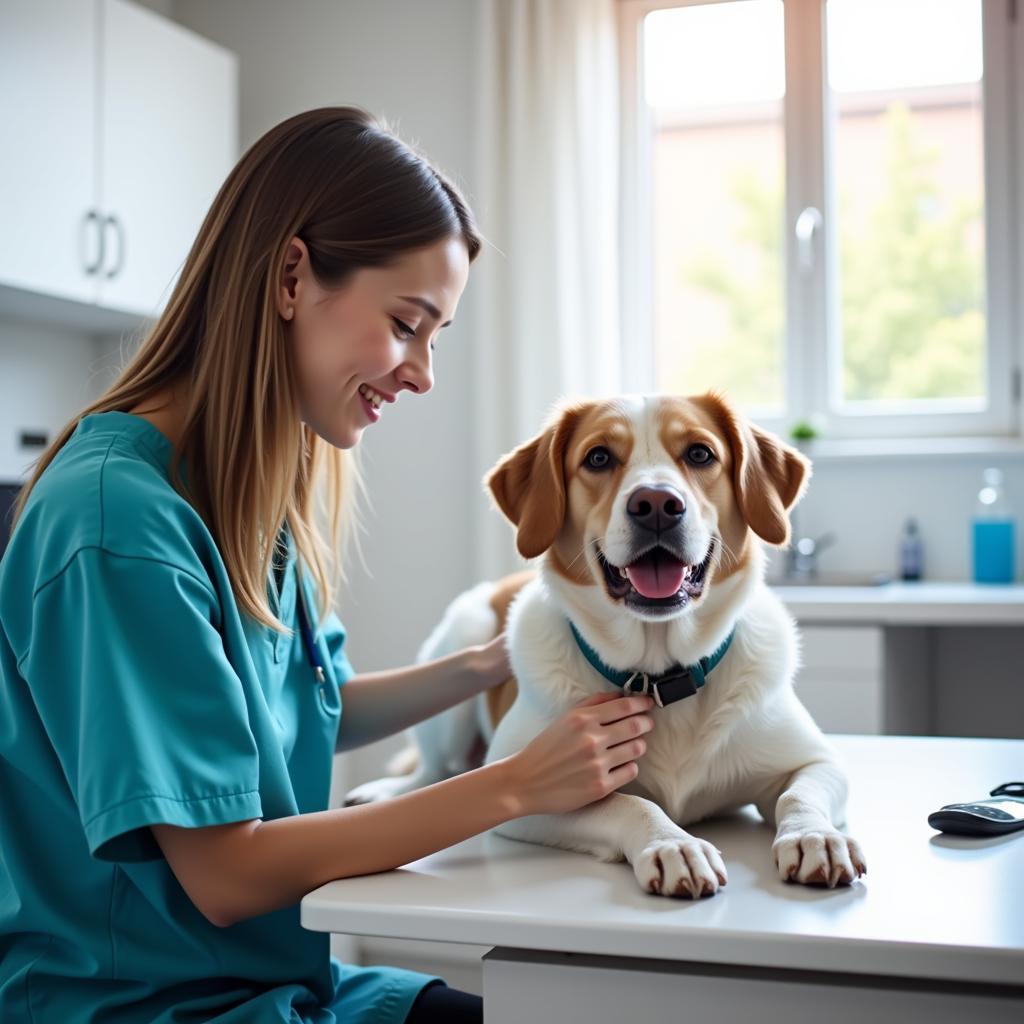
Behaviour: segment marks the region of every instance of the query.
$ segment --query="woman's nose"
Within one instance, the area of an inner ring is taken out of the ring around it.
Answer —
[[[410,358],[400,366],[397,372],[398,378],[403,386],[418,394],[423,394],[429,391],[433,385],[433,375],[431,363],[431,357],[428,350],[425,356],[421,357]]]

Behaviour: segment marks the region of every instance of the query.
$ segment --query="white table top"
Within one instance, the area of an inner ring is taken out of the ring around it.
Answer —
[[[978,799],[1002,782],[1024,779],[1024,740],[835,736],[851,779],[848,830],[862,842],[869,873],[854,886],[827,890],[782,883],[769,855],[773,833],[753,812],[699,824],[690,830],[722,848],[730,883],[716,895],[694,902],[644,894],[626,863],[606,864],[585,855],[512,841],[489,832],[393,872],[329,882],[302,899],[301,923],[313,930],[556,951],[1002,983],[1024,985],[1024,831],[990,840],[945,836],[927,826],[927,813],[945,803]]]
[[[896,581],[879,586],[778,586],[772,587],[796,620],[808,623],[867,622],[888,625],[1024,625],[1024,584],[977,584],[969,582],[926,582],[908,583]]]

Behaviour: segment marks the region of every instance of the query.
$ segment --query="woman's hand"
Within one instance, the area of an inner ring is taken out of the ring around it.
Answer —
[[[504,682],[513,675],[506,643],[506,634],[503,632],[487,643],[471,649],[473,658],[474,668],[479,677],[481,690],[489,689]]]
[[[646,752],[646,743],[642,736],[653,728],[653,720],[646,712],[655,704],[651,697],[639,695],[624,697],[606,693],[589,697],[561,716],[521,751],[511,757],[514,792],[521,805],[520,815],[568,812],[600,799],[634,779],[638,773],[637,759]]]

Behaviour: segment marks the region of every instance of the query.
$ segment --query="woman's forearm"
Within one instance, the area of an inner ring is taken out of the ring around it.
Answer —
[[[475,695],[508,677],[507,660],[497,640],[487,645],[468,648],[430,662],[397,669],[357,675],[346,682],[341,689],[343,707],[336,744],[336,752],[351,750],[399,732]]]
[[[330,880],[390,870],[462,841],[523,813],[513,758],[506,758],[456,777],[389,800],[253,823],[233,837],[234,847],[220,851],[220,858],[228,870],[222,877],[216,923],[225,925],[296,904],[305,894]]]

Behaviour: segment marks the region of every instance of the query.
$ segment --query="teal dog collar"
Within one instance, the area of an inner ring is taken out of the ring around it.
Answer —
[[[591,666],[612,684],[624,690],[626,694],[635,693],[650,694],[658,706],[662,707],[693,695],[705,684],[707,676],[720,662],[730,647],[735,633],[734,628],[720,646],[710,655],[689,666],[674,666],[664,673],[654,676],[642,671],[631,672],[613,669],[605,664],[570,621],[570,627],[577,644]]]

